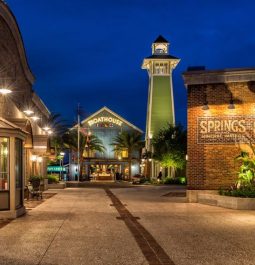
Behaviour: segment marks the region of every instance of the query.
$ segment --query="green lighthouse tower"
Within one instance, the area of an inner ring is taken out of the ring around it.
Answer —
[[[142,66],[142,69],[146,69],[148,71],[149,79],[148,101],[147,108],[146,135],[146,151],[152,152],[151,140],[159,131],[161,129],[167,126],[168,123],[175,124],[174,101],[173,89],[172,80],[172,71],[181,60],[169,54],[169,43],[163,36],[159,36],[152,45],[152,55],[144,59]],[[152,163],[152,167],[150,167],[152,171],[150,175],[155,176],[160,169],[156,169],[154,163]]]

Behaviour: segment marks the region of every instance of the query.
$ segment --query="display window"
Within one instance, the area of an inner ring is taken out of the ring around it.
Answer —
[[[9,138],[5,137],[0,137],[0,191],[5,191],[9,190]]]

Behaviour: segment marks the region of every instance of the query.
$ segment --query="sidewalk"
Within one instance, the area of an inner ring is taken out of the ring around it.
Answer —
[[[0,244],[1,248],[0,255],[1,260],[0,264],[30,265],[35,264],[52,264],[71,265],[82,264],[86,265],[93,264],[111,265],[116,264],[128,264],[132,265],[141,264],[147,264],[143,255],[137,245],[134,239],[125,226],[125,224],[116,218],[118,215],[115,209],[110,206],[111,202],[103,189],[67,189],[57,192],[59,193],[33,209],[25,216],[15,220],[0,229]]]
[[[0,226],[0,265],[30,265],[34,264],[53,265],[92,265],[96,264],[105,265],[161,265],[255,265],[255,259],[255,211],[241,211],[185,202],[185,197],[171,195],[179,193],[182,195],[185,190],[179,187],[159,186],[151,186],[147,187],[121,188],[68,188],[64,190],[55,190],[49,191],[57,194],[28,211],[27,215]]]

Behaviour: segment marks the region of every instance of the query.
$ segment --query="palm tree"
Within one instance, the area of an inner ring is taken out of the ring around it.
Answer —
[[[156,160],[160,162],[162,166],[172,169],[172,174],[177,169],[184,169],[186,162],[185,157],[187,150],[187,133],[181,125],[174,126],[170,124],[165,128],[161,129],[157,135],[153,138],[153,142],[154,152],[153,156]]]
[[[82,133],[80,133],[80,146],[79,150],[80,154],[79,153],[80,161],[78,161],[78,162],[80,166],[80,178],[82,175],[82,165],[84,161],[84,154],[87,149],[88,151],[88,155],[90,151],[97,151],[101,153],[104,153],[105,149],[101,140],[95,135],[85,135]],[[73,129],[75,130],[71,130],[65,134],[64,133],[63,139],[64,145],[71,150],[75,152],[78,152],[78,134],[77,129]]]
[[[56,113],[51,113],[47,121],[44,126],[44,128],[47,128],[50,136],[50,141],[55,150],[56,155],[59,151],[58,149],[61,149],[63,145],[62,138],[63,134],[67,131],[68,125],[67,125],[65,120],[62,119],[60,114]]]
[[[88,157],[90,156],[90,151],[92,151],[92,152],[96,151],[100,153],[104,153],[105,151],[105,147],[104,147],[102,142],[97,136],[92,134],[87,137],[87,141],[85,147],[87,149]]]
[[[68,125],[65,120],[62,119],[60,114],[56,113],[51,113],[49,117],[43,127],[48,133],[49,135],[49,141],[50,147],[54,147],[54,153],[56,157],[59,153],[64,147],[63,139],[62,138],[65,132],[67,131]]]
[[[143,142],[141,139],[141,134],[136,132],[122,132],[113,139],[113,143],[112,144],[114,147],[114,151],[118,153],[120,153],[123,151],[127,151],[128,153],[129,174],[129,180],[131,180],[131,173],[132,161],[133,157],[132,156],[135,151],[139,151],[142,147],[143,146]]]

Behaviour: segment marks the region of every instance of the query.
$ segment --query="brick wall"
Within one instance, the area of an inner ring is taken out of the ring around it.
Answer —
[[[198,117],[212,117],[242,115],[255,115],[255,87],[254,82],[233,82],[225,83],[193,84],[189,84],[189,81],[185,80],[186,82],[188,93],[188,162],[187,166],[188,186],[189,189],[218,189],[221,187],[228,187],[234,183],[237,177],[237,172],[239,168],[239,164],[234,158],[239,155],[241,149],[249,149],[249,145],[236,143],[230,144],[204,144],[198,143]],[[232,93],[235,105],[235,109],[228,109],[229,102],[231,98]],[[209,110],[202,110],[202,106],[207,99],[208,102]],[[184,80],[186,77],[184,72],[184,74]]]

